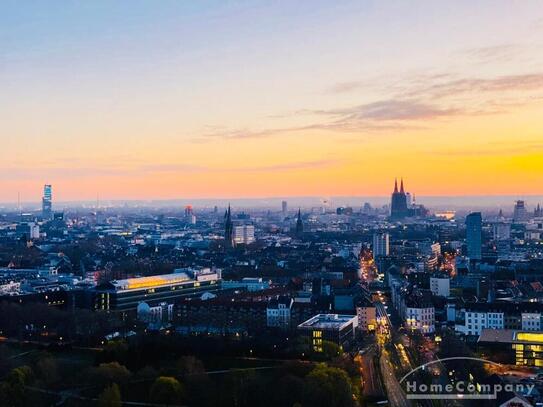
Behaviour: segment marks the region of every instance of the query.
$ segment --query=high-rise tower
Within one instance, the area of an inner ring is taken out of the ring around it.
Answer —
[[[482,256],[482,216],[480,212],[474,212],[467,215],[465,223],[466,225],[466,234],[467,254],[470,260],[481,260]]]
[[[42,215],[43,219],[48,220],[52,219],[52,187],[50,184],[46,184],[43,189],[42,206]]]
[[[525,201],[521,200],[517,200],[514,207],[513,217],[513,221],[518,223],[522,222],[527,221],[529,217],[527,211],[525,203]]]

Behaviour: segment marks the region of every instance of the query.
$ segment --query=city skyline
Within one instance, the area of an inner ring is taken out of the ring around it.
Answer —
[[[185,206],[185,215],[189,207],[191,212],[194,204],[197,208],[216,207],[221,204],[228,208],[232,205],[237,205],[239,209],[271,209],[280,207],[281,213],[287,213],[287,207],[290,203],[293,208],[290,212],[296,212],[299,208],[312,209],[319,207],[331,209],[335,206],[339,208],[351,208],[362,207],[367,204],[383,207],[388,206],[391,211],[393,217],[400,219],[404,217],[417,216],[424,216],[429,213],[427,209],[436,210],[458,210],[462,211],[477,210],[506,210],[514,204],[513,212],[517,211],[517,204],[522,203],[529,210],[539,211],[543,195],[450,196],[420,196],[404,187],[404,181],[402,177],[398,184],[398,179],[394,179],[394,190],[387,196],[284,196],[256,198],[244,197],[231,197],[197,198],[158,199],[122,200],[109,199],[101,200],[98,195],[95,200],[55,201],[58,210],[66,209],[81,206],[112,208],[121,205],[152,206],[156,208],[179,207]],[[40,203],[21,200],[19,193],[16,202],[0,202],[0,207],[4,209],[35,210]],[[52,184],[44,184],[43,189],[43,194],[41,202],[42,214],[48,213],[47,217],[52,216]]]
[[[265,3],[212,2],[193,4],[167,3],[158,8],[147,2],[105,2],[52,4],[46,2],[29,5],[8,2],[0,6],[1,63],[0,130],[2,136],[0,202],[36,202],[41,199],[40,185],[53,184],[56,201],[124,200],[352,196],[388,197],[392,178],[403,176],[417,196],[531,196],[543,191],[541,108],[543,104],[543,11],[539,2],[454,2],[454,6],[421,1],[408,4],[397,2],[315,2],[284,6]]]
[[[0,406],[69,406],[312,407],[543,406],[543,39],[543,1],[321,0],[292,2],[261,0],[164,0],[22,1],[6,0],[0,2]]]
[[[280,205],[282,212],[286,212],[287,205],[293,205],[291,212],[300,207],[308,208],[321,206],[330,208],[335,205],[349,207],[357,207],[367,203],[378,206],[391,204],[390,195],[368,196],[315,196],[303,196],[231,197],[195,198],[151,199],[101,199],[98,194],[94,200],[55,200],[55,205],[60,205],[59,209],[68,208],[81,205],[95,207],[111,207],[128,204],[150,204],[158,207],[177,206],[187,205],[192,208],[193,203],[197,207],[204,207],[233,204],[238,205],[242,208],[273,208]],[[543,200],[543,195],[457,195],[445,196],[419,195],[415,192],[410,191],[406,188],[403,200],[407,199],[407,206],[424,208],[421,202],[429,204],[431,209],[439,210],[448,209],[502,209],[507,208],[518,202],[530,201],[525,203],[529,209],[536,209]],[[16,201],[10,201],[0,202],[0,206],[5,208],[28,209],[36,209],[39,204],[44,211],[44,201],[52,202],[52,184],[44,184],[42,197],[40,201],[24,200],[18,192]],[[392,196],[392,203],[394,203],[394,196],[398,196],[398,178],[394,182],[394,188]],[[404,180],[400,178],[401,188],[403,192]]]

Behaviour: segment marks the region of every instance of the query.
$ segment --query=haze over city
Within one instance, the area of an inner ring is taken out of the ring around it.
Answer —
[[[205,0],[201,1],[149,0],[0,0],[0,407],[384,407],[543,407],[543,1],[468,0],[347,0],[341,1]]]
[[[274,3],[264,2],[162,2],[159,8],[152,2],[7,2],[0,5],[0,68],[1,202],[39,202],[43,183],[54,183],[58,201],[141,199],[252,198],[295,196],[388,196],[393,178],[403,176],[418,196],[508,195],[520,197],[542,193],[543,123],[540,119],[543,103],[543,11],[540,2],[462,1],[446,4],[428,1],[400,2],[367,1]]]

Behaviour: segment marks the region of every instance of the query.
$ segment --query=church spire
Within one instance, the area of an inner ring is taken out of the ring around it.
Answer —
[[[295,232],[298,237],[300,237],[303,233],[303,223],[301,214],[301,210],[300,207],[298,211],[297,218]]]
[[[233,245],[233,223],[231,217],[231,208],[229,203],[227,211],[225,213],[225,241],[226,247],[232,247]]]
[[[397,178],[395,178],[395,180],[394,193],[398,193],[398,189]]]
[[[405,193],[404,191],[404,187],[403,178],[401,180],[400,193],[404,194]]]

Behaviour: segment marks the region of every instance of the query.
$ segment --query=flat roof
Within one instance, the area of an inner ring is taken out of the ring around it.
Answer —
[[[110,282],[116,289],[123,290],[132,289],[149,288],[183,282],[191,280],[191,279],[187,274],[183,273],[175,273],[171,274],[168,274],[153,276],[135,278],[131,278],[122,280],[116,280]]]
[[[118,291],[126,290],[143,289],[165,286],[187,282],[208,281],[220,279],[219,274],[214,272],[210,273],[203,273],[192,276],[185,272],[179,272],[177,273],[167,274],[118,280],[114,280],[109,283]]]
[[[498,329],[484,328],[477,342],[485,342],[506,343],[510,344],[517,343],[530,343],[543,345],[543,331],[523,331],[507,329]]]
[[[488,329],[484,328],[479,337],[478,342],[489,342],[508,343],[512,343],[513,341],[515,331],[508,329]]]
[[[349,324],[357,321],[357,316],[350,315],[330,314],[319,314],[314,316],[308,320],[300,324],[297,328],[310,328],[314,329],[333,330],[340,329]]]

